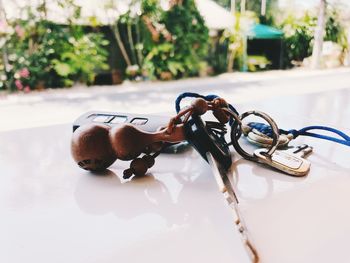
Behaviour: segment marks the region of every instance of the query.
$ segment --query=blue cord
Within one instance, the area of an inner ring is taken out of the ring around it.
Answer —
[[[247,124],[250,128],[255,129],[264,134],[272,138],[273,136],[273,132],[272,128],[268,125],[263,123],[255,122],[251,122]],[[282,129],[279,129],[279,134],[288,134],[289,132]]]
[[[299,136],[308,136],[316,138],[318,138],[331,141],[342,144],[348,146],[350,146],[350,137],[344,133],[337,129],[325,126],[308,126],[298,130],[289,130],[289,131],[293,136],[295,138]],[[338,138],[320,134],[309,132],[309,130],[322,130],[331,132],[338,135],[343,138],[343,140]]]
[[[348,146],[350,146],[350,137],[344,133],[337,129],[325,126],[308,126],[298,130],[292,129],[287,131],[287,130],[280,129],[279,132],[281,134],[292,134],[294,139],[298,137],[299,136],[308,136],[321,139],[327,140]],[[263,123],[252,122],[247,125],[250,127],[256,129],[266,135],[270,137],[272,137],[272,130],[270,126]],[[311,130],[322,130],[331,132],[338,135],[343,139],[311,132],[308,132]]]
[[[321,139],[327,140],[348,146],[350,146],[350,137],[344,133],[334,128],[329,127],[325,126],[308,126],[298,130],[293,129],[289,130],[278,129],[280,134],[292,134],[294,139],[300,136],[308,136]],[[186,92],[179,95],[176,99],[175,104],[177,114],[181,109],[180,105],[182,100],[185,98],[202,98],[208,101],[212,101],[220,96],[214,95],[208,95],[206,96],[195,93],[190,92]],[[249,122],[248,126],[255,129],[272,138],[272,129],[270,126],[263,123],[255,122]],[[331,132],[340,136],[342,139],[330,136],[309,132],[311,130],[322,130]],[[238,111],[230,104],[228,104],[229,109],[232,110],[235,114],[239,115]],[[234,119],[230,118],[230,124],[232,125]]]
[[[181,109],[181,105],[180,107],[181,101],[185,98],[201,98],[207,101],[212,101],[217,98],[219,97],[219,96],[211,94],[206,96],[195,93],[190,92],[186,92],[181,94],[176,98],[175,105],[175,109],[178,114]],[[228,104],[229,109],[235,113],[235,114],[239,115],[238,111],[230,104]],[[231,116],[230,121],[231,126],[233,122],[233,118]]]
[[[196,93],[187,92],[180,94],[176,99],[175,104],[175,108],[177,113],[179,113],[181,109],[180,102],[181,104],[182,99],[187,98],[202,98],[206,100],[206,96],[201,95]],[[212,96],[216,96],[214,95],[209,95]]]

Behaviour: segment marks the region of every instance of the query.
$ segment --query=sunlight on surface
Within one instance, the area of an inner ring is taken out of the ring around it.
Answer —
[[[204,94],[217,94],[224,97],[230,102],[235,105],[247,104],[254,105],[270,99],[286,96],[291,97],[304,94],[310,94],[348,88],[350,81],[350,68],[336,71],[317,72],[295,72],[291,73],[275,72],[256,74],[249,76],[245,74],[226,74],[220,77],[205,79],[186,80],[167,83],[134,83],[111,87],[98,87],[86,89],[76,89],[42,92],[35,92],[25,95],[10,95],[5,99],[0,99],[0,111],[2,116],[2,123],[0,127],[0,131],[28,128],[68,123],[72,123],[76,118],[85,112],[95,110],[149,114],[171,115],[175,113],[174,108],[174,101],[180,93],[188,91]],[[322,112],[322,109],[328,110],[322,102],[319,106],[318,112]],[[281,108],[272,108],[271,115],[274,111],[289,110]]]

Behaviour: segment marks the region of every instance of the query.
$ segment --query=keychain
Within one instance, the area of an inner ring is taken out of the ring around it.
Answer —
[[[299,135],[309,134],[307,130],[285,132],[277,127],[276,123],[265,113],[254,111],[247,112],[239,116],[237,110],[223,99],[215,95],[204,96],[194,93],[183,93],[176,99],[176,107],[177,115],[170,119],[166,125],[153,132],[146,132],[141,130],[135,125],[128,123],[122,123],[111,127],[101,123],[90,123],[76,127],[72,137],[71,150],[73,158],[81,168],[93,171],[100,171],[105,169],[117,160],[131,161],[130,168],[124,171],[123,177],[127,179],[134,175],[140,176],[146,173],[154,164],[156,158],[160,152],[174,143],[189,141],[201,154],[203,158],[207,160],[206,155],[201,153],[209,148],[213,150],[214,157],[227,167],[230,165],[228,144],[224,138],[227,131],[226,123],[230,124],[231,143],[239,154],[246,159],[268,165],[288,174],[296,176],[303,176],[310,170],[310,163],[302,158],[313,150],[309,147],[302,151],[275,151],[279,147],[288,145],[289,141]],[[250,142],[263,147],[250,154],[244,151],[239,144],[238,140],[242,134],[246,136]],[[255,115],[264,119],[268,124],[255,123],[243,124],[242,120],[250,115]],[[207,112],[211,111],[217,122],[204,122],[199,117]],[[180,109],[181,100],[188,97],[195,98],[189,107]],[[204,126],[208,134],[197,132],[203,130]],[[343,134],[344,139],[350,139]],[[101,115],[96,118],[101,119]]]
[[[254,111],[243,113],[239,118],[241,122],[236,122],[230,118],[231,132],[231,143],[237,152],[246,159],[267,165],[287,174],[294,176],[304,176],[310,171],[311,163],[305,159],[313,150],[312,146],[302,145],[295,147],[288,147],[290,142],[300,136],[307,136],[327,140],[348,146],[350,146],[350,136],[334,128],[325,126],[308,126],[298,130],[293,129],[289,130],[279,129],[274,121],[265,113]],[[199,94],[185,92],[187,93],[180,94],[176,100],[175,105],[176,110],[179,111],[181,101],[185,98],[194,98],[199,97],[210,101],[219,96],[213,95],[204,96]],[[247,141],[257,146],[262,147],[251,154],[243,150],[238,141],[243,133]],[[242,122],[248,115],[255,115],[264,119],[269,123],[267,124],[256,122],[250,122],[246,124]],[[310,132],[316,130],[321,130],[330,132],[339,136],[339,138],[329,136],[312,132]],[[237,111],[232,105],[228,104],[229,108],[238,115]]]
[[[221,132],[222,136],[226,133],[224,125],[232,116],[231,111],[228,109],[227,104],[223,99],[217,97],[208,102],[202,98],[198,98],[192,102],[191,106],[179,111],[177,115],[170,119],[165,127],[160,127],[159,131],[151,132],[146,132],[139,129],[134,125],[128,123],[124,123],[111,127],[105,124],[101,124],[91,123],[79,126],[73,133],[71,144],[71,151],[73,158],[80,167],[87,170],[96,171],[101,171],[107,168],[118,159],[126,161],[131,161],[130,168],[125,170],[123,176],[125,180],[134,175],[139,176],[144,175],[154,164],[154,159],[160,154],[161,150],[173,143],[186,141],[185,126],[189,127],[190,124],[186,125],[192,115],[200,116],[208,111],[212,111],[218,122],[208,122],[207,126],[212,132],[212,136]],[[239,120],[237,115],[233,113],[236,120]],[[215,141],[219,137],[211,138]]]
[[[228,104],[227,107],[231,113],[229,121],[231,132],[231,143],[238,154],[248,160],[263,164],[278,170],[281,172],[294,176],[305,176],[309,171],[311,166],[310,162],[303,158],[313,150],[309,147],[305,150],[277,151],[277,148],[288,143],[289,139],[280,135],[280,130],[277,125],[271,117],[265,113],[258,111],[249,111],[244,113],[238,117],[237,115],[237,111],[232,105]],[[262,133],[259,138],[264,139],[264,143],[253,143],[263,148],[257,150],[253,153],[246,152],[239,144],[239,139],[243,133],[245,135],[253,130],[256,131],[252,128],[248,129],[246,125],[241,121],[250,115],[254,115],[263,119],[269,124],[262,127],[269,132],[268,136]],[[176,110],[179,111],[181,101],[185,98],[201,98],[210,101],[218,97],[219,96],[213,95],[205,96],[194,93],[184,93],[179,95],[176,101],[175,106]]]
[[[84,169],[94,171],[104,170],[118,159],[131,161],[130,168],[124,171],[124,178],[129,178],[133,175],[141,175],[154,165],[154,160],[163,150],[172,145],[181,142],[192,141],[192,145],[200,152],[207,147],[214,149],[214,157],[229,167],[230,163],[228,156],[228,145],[232,144],[236,151],[243,157],[249,160],[266,164],[291,175],[300,176],[306,175],[310,168],[310,163],[304,157],[312,152],[312,147],[295,148],[287,148],[290,141],[300,136],[308,136],[323,139],[350,146],[350,137],[344,133],[334,128],[323,126],[310,126],[297,130],[293,129],[289,130],[279,129],[273,119],[266,114],[258,111],[252,111],[239,115],[237,110],[223,99],[215,95],[209,95],[205,96],[195,93],[186,92],[178,96],[175,103],[177,115],[166,122],[166,117],[162,119],[163,126],[154,131],[156,125],[152,125],[152,132],[139,129],[137,125],[146,123],[148,119],[144,117],[138,117],[132,118],[131,123],[124,123],[126,116],[114,116],[109,113],[97,114],[93,112],[85,114],[85,118],[80,118],[74,128],[71,146],[72,156],[79,166]],[[261,147],[252,154],[245,152],[239,144],[238,141],[242,134],[249,142]],[[255,115],[264,119],[269,125],[257,122],[242,123],[243,119],[250,115]],[[217,121],[213,122],[203,122],[197,118],[202,115],[210,110]],[[338,138],[310,132],[314,130],[322,130],[332,132],[342,138]],[[195,98],[189,107],[181,109],[180,105],[183,98]],[[225,136],[227,130],[226,123],[229,123],[231,138],[231,143],[226,143]],[[196,132],[196,126],[203,126],[208,131],[209,135]],[[85,120],[90,118],[90,116],[94,116],[93,122],[86,124]],[[201,138],[201,143],[193,143],[195,137]],[[102,119],[104,123],[93,123]],[[203,158],[207,160],[205,155],[201,154]],[[287,149],[283,151],[279,149]]]
[[[189,142],[210,165],[219,188],[234,214],[234,221],[241,235],[243,243],[250,257],[252,262],[259,262],[259,255],[239,210],[239,200],[233,185],[230,181],[229,175],[231,174],[232,156],[229,146],[232,145],[238,154],[248,160],[263,164],[293,176],[304,176],[309,172],[311,164],[304,157],[312,152],[312,146],[302,145],[297,147],[287,148],[290,141],[300,136],[310,136],[335,142],[350,146],[350,137],[340,131],[333,128],[321,126],[311,126],[298,130],[285,130],[279,129],[276,123],[268,114],[255,110],[246,112],[240,115],[234,107],[223,99],[215,95],[204,96],[194,93],[182,93],[176,100],[176,115],[168,121],[164,121],[162,126],[148,131],[139,129],[136,124],[121,122],[114,125],[108,125],[113,119],[120,120],[122,116],[114,116],[110,118],[105,114],[107,122],[101,123],[88,123],[80,122],[74,129],[71,144],[71,150],[73,158],[80,167],[87,170],[98,171],[106,169],[118,159],[125,161],[131,161],[130,168],[126,169],[123,174],[124,179],[143,175],[154,165],[156,157],[166,148],[176,143]],[[243,135],[249,142],[261,147],[252,153],[247,152],[239,145],[239,140]],[[268,124],[253,122],[245,124],[243,120],[250,115],[254,115],[265,120]],[[342,139],[310,132],[315,129],[329,131],[339,135]],[[194,99],[190,106],[181,109],[180,105],[182,100],[189,97]],[[204,121],[201,116],[208,112],[212,113],[217,121]],[[143,123],[142,118],[137,118],[137,124]],[[230,135],[231,142],[227,142],[226,134]],[[103,119],[97,113],[97,120]]]

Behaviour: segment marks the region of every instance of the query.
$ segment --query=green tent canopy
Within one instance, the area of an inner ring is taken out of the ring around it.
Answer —
[[[249,30],[247,34],[248,39],[282,39],[283,37],[283,32],[275,28],[268,26],[260,24],[254,24]]]
[[[244,72],[248,70],[247,60],[248,56],[247,51],[247,44],[248,46],[247,40],[263,40],[261,41],[270,40],[277,40],[279,44],[279,68],[283,68],[283,40],[284,34],[282,31],[270,26],[259,24],[253,24],[246,33],[245,35],[243,58],[243,64],[242,71],[245,71]]]

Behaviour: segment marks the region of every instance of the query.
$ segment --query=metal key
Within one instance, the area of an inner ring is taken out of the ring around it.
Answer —
[[[274,140],[270,137],[255,129],[251,129],[247,134],[246,132],[246,139],[251,143],[258,146],[267,148],[270,147],[273,141]],[[291,139],[290,136],[284,134],[280,134],[278,142],[278,148],[282,148],[287,146]]]
[[[296,155],[302,158],[304,158],[306,157],[313,152],[313,147],[306,144],[303,144],[298,146],[290,148],[284,151],[295,155]]]
[[[259,255],[257,250],[253,243],[248,231],[247,227],[244,221],[242,215],[241,217],[239,206],[238,207],[239,202],[233,186],[229,179],[229,175],[232,171],[229,169],[225,169],[220,162],[217,161],[210,152],[207,152],[206,155],[208,162],[210,165],[220,190],[223,194],[226,200],[231,208],[233,212],[234,217],[234,221],[241,235],[242,240],[245,248],[249,255],[252,263],[259,263]]]
[[[260,162],[272,167],[278,170],[293,176],[300,177],[307,175],[310,169],[311,163],[307,160],[303,158],[312,152],[313,148],[305,144],[287,150],[281,151],[283,150],[277,150],[270,156],[266,154],[267,149],[259,149],[254,151],[254,155],[258,158],[258,162]]]

